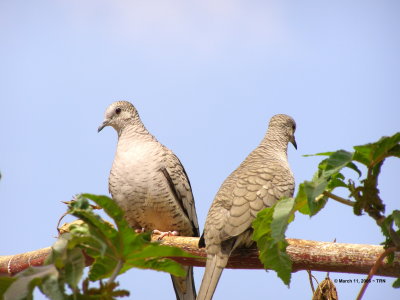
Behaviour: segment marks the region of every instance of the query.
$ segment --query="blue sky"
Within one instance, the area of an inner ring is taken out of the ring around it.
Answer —
[[[298,151],[289,146],[289,160],[298,183],[310,178],[316,169],[319,158],[306,158],[301,155],[337,149],[352,150],[351,146],[367,143],[399,131],[400,61],[400,4],[396,1],[233,1],[114,1],[96,0],[78,1],[42,0],[33,2],[2,0],[0,4],[0,99],[1,107],[0,130],[0,170],[3,176],[0,182],[0,255],[21,253],[51,245],[55,241],[57,221],[66,208],[60,203],[81,192],[108,194],[107,181],[116,145],[117,135],[110,127],[97,134],[106,106],[117,100],[129,100],[136,106],[147,128],[180,157],[191,180],[201,229],[214,196],[222,182],[258,144],[265,133],[269,118],[276,113],[287,113],[296,120]],[[288,237],[325,241],[379,244],[383,239],[377,226],[367,216],[354,217],[351,209],[330,201],[323,212],[311,219],[299,215],[289,228]],[[251,298],[310,299],[311,292],[306,272],[294,273],[290,289],[283,285],[273,272],[225,269],[214,299],[238,299]],[[168,274],[135,270],[121,276],[121,286],[131,290],[131,299],[175,299]],[[399,160],[391,159],[384,165],[379,189],[389,212],[398,207]],[[400,292],[391,288],[392,278],[383,283],[370,285],[363,299],[394,299]],[[361,286],[357,284],[337,284],[341,299],[354,299]],[[331,279],[365,278],[356,275],[331,273]],[[198,267],[195,271],[196,284],[200,285],[203,269]],[[313,272],[321,281],[326,273]]]

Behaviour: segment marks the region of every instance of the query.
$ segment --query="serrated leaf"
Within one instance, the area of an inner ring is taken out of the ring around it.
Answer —
[[[290,218],[293,218],[294,212],[294,208],[295,200],[292,198],[286,198],[279,200],[276,204],[274,209],[273,216],[271,224],[271,236],[275,242],[279,242],[285,238],[285,234]]]
[[[100,234],[96,227],[92,225],[90,226],[85,223],[77,225],[70,226],[70,232],[73,237],[69,242],[68,246],[70,249],[74,247],[78,246],[85,249],[86,253],[93,258],[100,257],[109,254],[110,256],[110,252],[115,252],[115,248],[113,243],[114,241],[106,238],[104,235]]]
[[[334,152],[329,152],[319,153],[315,155],[329,156],[329,157],[320,162],[318,166],[318,171],[314,175],[312,181],[306,181],[299,186],[299,191],[296,197],[296,210],[298,210],[302,213],[312,216],[319,212],[325,205],[328,200],[329,199],[321,194],[326,190],[330,191],[337,187],[347,187],[347,184],[343,182],[344,177],[340,172],[343,168],[347,167],[355,171],[361,176],[361,172],[358,168],[352,161],[353,157],[353,153],[343,150],[339,150]],[[307,206],[304,202],[306,196],[307,202]]]
[[[73,249],[68,251],[68,256],[67,260],[65,264],[65,279],[66,281],[72,289],[75,289],[80,281],[82,277],[84,268],[85,268],[85,260],[81,249],[79,248],[75,248]]]
[[[42,283],[39,287],[42,293],[45,295],[50,299],[55,300],[64,300],[66,295],[65,296],[64,289],[64,283],[61,279],[59,282],[59,274],[57,273],[52,273],[47,276],[47,277],[43,279]]]
[[[154,270],[167,272],[177,276],[184,276],[184,271],[180,264],[172,260],[165,261],[165,258],[172,257],[196,257],[178,248],[161,245],[154,243],[150,243],[145,246],[138,252],[132,252],[126,256],[126,268],[138,267],[139,268],[150,268]]]
[[[260,259],[264,265],[267,269],[271,269],[277,272],[277,274],[285,284],[289,286],[290,284],[292,266],[292,262],[290,258],[285,251],[288,244],[284,239],[281,243],[274,244],[267,248],[260,250]]]
[[[288,208],[293,207],[294,203],[294,199],[289,198],[281,200],[273,206],[265,209],[258,213],[257,218],[253,221],[252,225],[254,229],[252,239],[256,241],[260,253],[259,257],[265,268],[274,270],[287,286],[290,282],[292,263],[289,256],[286,253],[287,242],[284,238],[284,229],[285,231],[284,219],[286,219],[286,225],[287,227],[287,222],[290,217],[287,216]],[[274,216],[276,207],[281,201],[285,201],[278,208],[278,213],[276,213],[274,221]],[[271,234],[274,229],[275,238],[273,238]],[[273,230],[272,228],[272,223],[275,222]]]
[[[389,155],[393,156],[400,157],[400,151],[399,147],[400,139],[400,131],[392,136],[388,137],[383,137],[376,143],[376,147],[374,150],[373,155],[373,159],[377,162],[381,160]]]
[[[256,219],[253,221],[252,225],[254,230],[253,233],[253,240],[258,241],[264,236],[269,236],[271,232],[271,230],[270,225],[271,225],[274,208],[275,207],[267,207],[259,212],[257,215]]]
[[[349,186],[343,181],[344,177],[341,173],[337,173],[333,175],[332,175],[328,183],[326,190],[332,191],[334,189],[338,187],[342,187],[346,188]]]
[[[128,229],[132,231],[132,230],[127,222],[124,217],[124,214],[122,210],[117,204],[115,201],[110,198],[106,196],[100,195],[86,194],[82,194],[82,197],[84,197],[93,201],[101,207],[107,214],[109,216],[115,221],[115,223],[120,231]]]
[[[341,169],[347,167],[357,172],[360,177],[362,174],[358,167],[352,162],[354,153],[343,150],[339,150],[334,152],[327,152],[315,154],[318,155],[329,156],[329,157],[321,161],[318,166],[319,171],[314,175],[313,182],[318,178],[323,178],[328,179],[334,174],[340,172]],[[314,156],[312,155],[306,155],[309,156]]]
[[[326,159],[325,163],[325,167],[323,171],[323,177],[327,178],[333,174],[338,172],[343,168],[347,166],[352,160],[353,156],[353,153],[343,150],[338,150],[330,155],[328,159]]]
[[[185,276],[186,274],[185,270],[184,270],[180,264],[168,258],[149,258],[147,259],[143,259],[130,261],[130,268],[134,267],[137,268],[145,269],[149,269],[166,272],[176,276]]]
[[[49,264],[53,263],[56,267],[61,268],[63,268],[66,257],[66,251],[68,243],[69,237],[70,239],[70,235],[69,233],[65,233],[60,236],[52,246],[52,250],[50,255],[46,258],[45,263],[45,264]]]
[[[104,210],[114,221],[117,226],[118,230],[118,238],[114,239],[114,237],[110,236],[108,237],[113,240],[114,247],[118,247],[118,252],[123,251],[125,255],[139,249],[150,241],[150,234],[147,233],[143,234],[138,234],[134,232],[127,222],[123,216],[123,212],[117,204],[110,198],[106,196],[100,196],[89,194],[83,194],[80,196],[91,200],[104,209]],[[114,228],[113,230],[117,232]]]
[[[106,256],[96,257],[94,262],[90,268],[89,273],[89,280],[94,281],[107,278],[111,276],[116,267],[118,263],[118,259],[117,258],[113,258],[105,255]]]
[[[115,239],[117,235],[117,231],[107,222],[106,222],[97,215],[92,212],[92,210],[88,204],[88,200],[81,195],[79,195],[74,203],[71,204],[70,214],[75,216],[82,220],[86,223],[93,226],[92,228],[96,229],[94,232],[101,238],[106,238],[115,242],[114,238]],[[87,209],[82,209],[81,206],[87,206]]]
[[[368,167],[371,167],[376,164],[385,159],[386,157],[391,156],[400,157],[400,132],[388,137],[383,137],[377,142],[353,147],[355,148],[354,160],[362,163]]]
[[[125,257],[128,259],[136,259],[152,257],[196,257],[191,254],[184,251],[179,248],[156,244],[157,243],[149,243],[149,244],[143,247],[140,252],[135,252],[130,254]]]
[[[114,221],[117,226],[118,231],[111,227],[103,228],[104,224],[94,217],[92,211],[88,208],[84,211],[73,211],[74,215],[84,216],[84,221],[88,222],[89,228],[92,236],[86,243],[94,246],[87,250],[88,254],[96,259],[91,267],[89,273],[89,278],[93,281],[109,277],[114,271],[119,261],[123,263],[120,274],[128,270],[133,267],[140,268],[151,269],[168,272],[174,275],[181,276],[186,274],[180,264],[165,257],[176,257],[180,256],[184,257],[193,256],[185,252],[178,248],[165,246],[150,242],[150,234],[138,234],[133,231],[123,217],[122,211],[114,201],[108,197],[88,194],[82,194],[77,199],[89,199],[93,201],[103,209]],[[106,244],[106,250],[101,253],[96,252],[96,238],[102,238],[104,244]],[[98,226],[102,227],[101,234],[97,234],[96,230]],[[113,231],[110,235],[108,230]],[[74,234],[74,230],[70,231]]]
[[[32,294],[35,287],[43,283],[46,278],[50,276],[54,276],[58,277],[58,272],[54,265],[48,265],[44,266],[36,267],[31,267],[22,272],[21,272],[16,275],[16,279],[7,290],[4,295],[4,300],[11,300],[34,299]]]

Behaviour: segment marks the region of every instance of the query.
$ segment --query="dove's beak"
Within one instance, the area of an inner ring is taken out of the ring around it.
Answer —
[[[292,139],[289,141],[292,143],[296,150],[297,150],[297,145],[294,135],[293,135]]]
[[[98,127],[98,132],[99,132],[105,127],[109,125],[109,120],[105,119],[107,120],[103,120],[105,121]]]

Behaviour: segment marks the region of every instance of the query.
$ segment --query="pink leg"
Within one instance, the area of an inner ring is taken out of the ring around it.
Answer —
[[[135,229],[136,234],[137,233],[141,233],[145,232],[145,228],[140,228],[142,229]]]
[[[152,231],[153,234],[157,234],[161,236],[158,237],[158,240],[162,240],[165,236],[179,236],[179,232],[177,231],[173,231],[163,232],[156,229]]]

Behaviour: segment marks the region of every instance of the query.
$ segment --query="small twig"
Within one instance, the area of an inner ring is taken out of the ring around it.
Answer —
[[[63,218],[68,215],[68,212],[65,212],[59,219],[57,224],[57,228],[58,234],[61,234],[60,228],[60,224]]]
[[[324,191],[323,194],[323,195],[328,197],[343,204],[354,207],[354,202],[343,198],[332,193],[328,191]]]
[[[386,256],[395,251],[396,251],[397,248],[396,247],[392,247],[387,249],[378,257],[378,258],[375,263],[372,267],[356,299],[357,300],[361,300],[364,294],[369,283],[369,282],[378,270]]]
[[[311,270],[307,270],[307,272],[309,276],[310,285],[312,290],[313,295],[315,292],[314,284],[313,283],[313,278],[317,283],[318,285],[318,281],[315,277],[315,276],[312,275]]]

